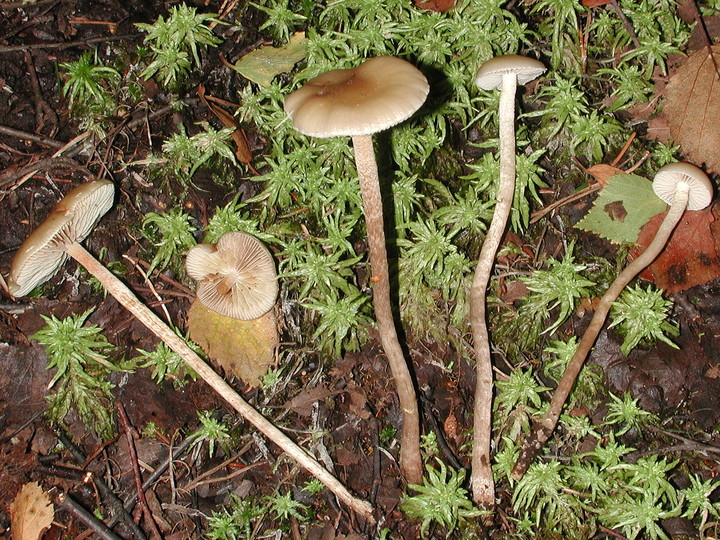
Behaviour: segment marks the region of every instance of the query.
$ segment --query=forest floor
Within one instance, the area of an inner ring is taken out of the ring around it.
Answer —
[[[220,511],[231,494],[258,499],[289,491],[296,500],[312,508],[312,518],[301,523],[293,517],[284,524],[286,537],[326,540],[375,536],[378,529],[349,512],[327,490],[317,499],[301,489],[311,477],[272,445],[246,431],[240,436],[245,444],[230,454],[184,444],[199,424],[197,410],[212,410],[235,430],[242,426],[229,407],[200,380],[177,389],[168,381],[158,386],[147,369],[112,375],[114,400],[125,408],[131,424],[140,430],[152,422],[161,434],[136,438],[137,457],[132,457],[123,433],[108,442],[99,440],[71,415],[61,436],[47,420],[45,395],[53,375],[45,351],[31,337],[45,325],[44,316],[64,317],[94,309],[89,319],[130,359],[137,349],[152,350],[158,340],[111,298],[94,292],[77,274],[74,263],[68,263],[53,281],[52,296],[16,299],[0,294],[0,531],[10,529],[10,504],[23,484],[35,480],[53,494],[67,493],[87,508],[112,508],[108,492],[128,502],[137,496],[132,466],[139,463],[145,476],[170,459],[173,466],[148,489],[148,502],[165,539],[197,538],[208,528],[204,517]],[[183,330],[193,294],[170,272],[154,278],[152,289],[142,274],[144,247],[135,232],[147,211],[162,211],[181,190],[175,185],[159,191],[127,164],[144,159],[179,126],[216,119],[194,90],[185,97],[190,106],[179,112],[166,108],[169,98],[152,80],[146,83],[143,103],[119,118],[103,144],[52,157],[78,134],[77,123],[61,93],[57,65],[76,60],[84,50],[129,50],[140,45],[144,36],[133,23],[154,21],[167,10],[162,1],[73,1],[43,0],[34,3],[4,2],[0,6],[0,271],[7,276],[14,251],[70,187],[92,176],[110,176],[119,187],[115,206],[85,243],[90,252],[106,251],[106,260],[134,261],[124,281],[155,311],[163,307]],[[399,471],[397,442],[388,442],[385,426],[400,426],[400,411],[388,367],[374,331],[359,352],[348,353],[335,362],[304,362],[301,356],[290,357],[293,364],[285,368],[283,389],[270,396],[236,381],[234,385],[248,401],[282,422],[289,435],[317,455],[353,493],[373,503],[381,527],[392,531],[391,538],[419,538],[419,528],[399,510],[405,489]],[[674,349],[664,344],[638,349],[627,357],[619,350],[622,339],[613,331],[603,331],[589,360],[603,367],[607,388],[617,395],[630,392],[645,409],[665,419],[683,417],[685,424],[706,434],[702,441],[671,437],[658,426],[654,434],[632,441],[636,451],[682,452],[718,473],[720,409],[720,279],[673,294],[673,319],[681,330]],[[454,467],[470,467],[462,448],[471,427],[475,373],[467,358],[448,345],[408,335],[404,337],[413,364],[422,407],[424,432],[436,432],[443,460]],[[243,32],[230,25],[217,30],[224,43],[207,55],[191,89],[202,83],[207,93],[233,104],[247,81],[220,61],[221,56],[233,62],[263,41],[258,30],[263,18],[257,9],[244,10]],[[247,173],[232,192],[212,182],[202,167],[183,196],[183,208],[202,229],[214,209],[231,201],[240,191],[259,192]],[[65,506],[44,538],[83,538],[88,528]],[[589,235],[576,245],[576,256],[614,257],[614,246]],[[591,197],[558,209],[558,213],[575,222],[589,207]],[[248,125],[244,127],[253,155],[262,155],[266,141]],[[115,532],[125,538],[138,537],[130,517],[120,517]],[[538,229],[531,229],[526,238],[513,238],[524,247],[537,245]],[[83,483],[80,471],[90,471],[110,489],[106,491],[93,482]],[[550,235],[542,246],[551,256],[561,241]],[[510,512],[509,494],[500,492],[499,513]],[[572,322],[578,334],[587,323],[590,309]],[[571,192],[575,186],[562,186],[559,179],[553,193]],[[486,534],[502,537],[502,524]],[[216,11],[215,1],[201,10]],[[148,537],[148,522],[140,522]]]

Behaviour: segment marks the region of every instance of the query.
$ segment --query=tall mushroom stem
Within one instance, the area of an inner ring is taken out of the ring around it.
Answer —
[[[513,479],[520,480],[556,427],[564,405],[574,385],[578,375],[604,324],[612,305],[628,283],[657,258],[665,246],[687,207],[690,185],[682,181],[678,185],[671,205],[650,245],[620,273],[597,304],[594,315],[564,373],[553,396],[549,407],[542,419],[528,436],[524,443],[511,475]]]
[[[495,491],[490,459],[492,416],[493,378],[490,345],[486,316],[486,294],[496,254],[502,239],[511,209],[514,195],[516,167],[515,158],[515,137],[514,118],[517,75],[511,72],[503,74],[499,106],[500,175],[494,214],[482,246],[470,293],[471,323],[476,362],[477,379],[476,383],[474,409],[471,486],[475,503],[482,507],[491,508],[495,505]]]
[[[400,450],[400,466],[404,477],[410,483],[418,484],[422,482],[422,462],[419,443],[420,423],[417,399],[412,377],[398,338],[392,312],[389,274],[380,185],[372,139],[371,135],[357,135],[352,137],[366,221],[370,263],[372,275],[374,309],[381,343],[388,360],[397,389],[403,420]]]
[[[342,501],[355,511],[370,521],[374,521],[370,504],[353,496],[343,485],[313,458],[239,396],[235,390],[206,363],[169,327],[135,296],[133,292],[118,279],[77,242],[73,242],[65,250],[72,257],[100,282],[113,297],[174,351],[181,356],[186,363],[239,413],[255,427],[318,479]]]

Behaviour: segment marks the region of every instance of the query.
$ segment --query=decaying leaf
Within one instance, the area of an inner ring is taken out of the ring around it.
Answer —
[[[271,367],[275,366],[275,350],[279,342],[276,318],[272,310],[258,319],[243,321],[224,316],[207,308],[195,299],[188,314],[188,323],[190,338],[198,344],[208,355],[211,359],[221,365],[225,371],[234,374],[248,385],[255,387],[260,385],[261,379]]]
[[[230,66],[246,78],[262,86],[267,86],[271,84],[273,78],[279,74],[289,72],[294,65],[305,57],[307,46],[307,40],[303,31],[292,35],[288,43],[282,47],[263,46],[242,57],[234,66]]]
[[[233,115],[215,103],[218,99],[211,96],[207,95],[204,85],[200,84],[198,88],[198,96],[202,103],[208,107],[223,124],[226,127],[234,129],[232,136],[236,146],[235,155],[238,161],[246,165],[258,174],[252,166],[252,154],[244,130],[240,128]]]
[[[324,386],[317,386],[310,388],[305,388],[296,396],[286,403],[286,407],[294,411],[301,416],[311,417],[313,404],[329,397],[337,395],[341,391],[333,391]]]
[[[439,12],[444,12],[448,11],[455,6],[455,0],[414,0],[415,5],[419,8],[425,10]]]
[[[666,204],[653,193],[651,182],[643,177],[631,174],[618,174],[608,178],[606,187],[600,191],[593,207],[581,221],[575,226],[582,230],[595,233],[615,243],[633,243],[637,240],[641,227],[647,223],[649,219],[666,209]]]
[[[12,540],[38,540],[41,536],[42,532],[51,525],[54,515],[53,507],[48,496],[36,482],[31,482],[24,485],[10,505]]]
[[[675,143],[680,145],[682,153],[691,161],[698,165],[705,164],[708,170],[720,171],[720,112],[720,81],[717,75],[715,64],[709,56],[707,49],[703,48],[692,54],[670,79],[666,88],[666,99],[663,112]],[[720,63],[720,44],[712,48],[716,62]]]
[[[720,275],[720,254],[715,237],[720,237],[713,212],[713,207],[700,211],[686,211],[665,248],[658,258],[641,273],[641,277],[653,282],[669,294],[678,292],[711,281]],[[637,255],[651,242],[665,214],[655,217],[643,228],[638,239],[638,246],[630,254]]]

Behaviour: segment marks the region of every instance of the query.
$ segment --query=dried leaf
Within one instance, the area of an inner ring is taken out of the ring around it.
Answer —
[[[592,175],[602,187],[606,186],[610,178],[617,175],[626,174],[623,170],[608,164],[604,164],[600,163],[592,166],[586,169],[586,172]]]
[[[286,45],[278,48],[269,46],[264,46],[251,52],[244,56],[232,67],[246,78],[262,86],[269,86],[276,75],[290,71],[294,65],[305,57],[308,42],[303,31],[292,35]]]
[[[692,54],[670,79],[666,88],[666,99],[663,112],[669,126],[671,135],[675,142],[680,145],[683,153],[687,158],[697,164],[706,164],[707,168],[713,171],[720,171],[720,106],[720,80],[716,71],[715,61],[720,65],[720,45],[715,45],[713,49],[714,62],[704,47]]]
[[[455,0],[414,0],[415,5],[420,9],[431,11],[440,12],[445,12],[453,8],[455,4]]]
[[[279,342],[276,318],[272,310],[258,319],[244,321],[224,316],[207,308],[196,299],[192,305],[188,314],[188,323],[190,338],[194,341],[215,361],[223,367],[225,371],[234,374],[248,385],[255,387],[260,385],[261,379],[271,367],[275,366],[275,350]]]
[[[251,166],[252,158],[252,154],[244,130],[240,128],[233,115],[219,106],[209,101],[212,97],[206,95],[205,87],[201,84],[198,88],[198,95],[201,102],[207,106],[223,124],[226,128],[234,128],[232,136],[236,146],[235,155],[238,161],[246,165]]]
[[[12,536],[13,540],[38,540],[41,536],[42,532],[51,525],[54,515],[53,507],[48,496],[36,482],[31,482],[24,485],[14,499],[10,506]]]
[[[306,388],[303,390],[286,404],[287,408],[291,409],[301,416],[310,417],[312,413],[312,408],[313,404],[319,401],[335,395],[341,392],[336,391],[332,391],[325,387],[321,386],[310,388]]]
[[[720,257],[713,233],[715,218],[710,208],[702,211],[689,211],[685,213],[660,256],[641,273],[641,277],[653,282],[668,293],[675,293],[711,281],[720,275]],[[645,249],[653,239],[664,214],[653,218],[641,231],[637,248],[631,251],[631,255],[635,256]]]
[[[606,187],[600,191],[593,207],[581,221],[575,225],[579,229],[595,233],[615,243],[634,243],[638,237],[641,227],[647,223],[649,219],[666,209],[666,204],[653,193],[651,182],[643,177],[631,174],[617,174],[608,179]]]

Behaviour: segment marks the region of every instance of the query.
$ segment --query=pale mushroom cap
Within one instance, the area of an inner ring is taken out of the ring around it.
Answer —
[[[222,236],[215,245],[209,244],[201,244],[192,248],[187,255],[186,266],[189,275],[198,282],[196,294],[199,301],[209,308],[225,316],[243,320],[252,320],[260,317],[274,307],[278,292],[277,276],[274,261],[270,252],[260,241],[248,234],[240,232],[231,232]]]
[[[666,165],[658,170],[653,180],[653,189],[656,195],[668,204],[672,204],[676,191],[677,185],[682,182],[689,184],[689,190],[687,210],[700,210],[706,208],[713,199],[713,186],[707,175],[700,168],[688,163],[680,162]]]
[[[112,207],[114,196],[114,185],[110,180],[98,179],[74,188],[56,205],[42,224],[26,238],[16,253],[11,266],[7,282],[9,291],[15,296],[23,296],[54,275],[67,258],[66,249],[71,243],[83,241],[98,221]]]
[[[523,85],[543,74],[546,70],[545,66],[539,61],[531,58],[518,55],[505,55],[493,58],[482,65],[477,72],[475,82],[478,87],[484,90],[488,90],[497,89],[501,87],[503,75],[509,73],[515,73],[517,77],[517,85]]]
[[[429,85],[424,75],[410,63],[397,57],[385,56],[370,59],[352,69],[330,71],[306,82],[304,86],[288,95],[284,104],[285,111],[292,119],[295,129],[306,135],[323,138],[339,136],[369,135],[386,129],[407,119],[422,106],[429,92]]]

